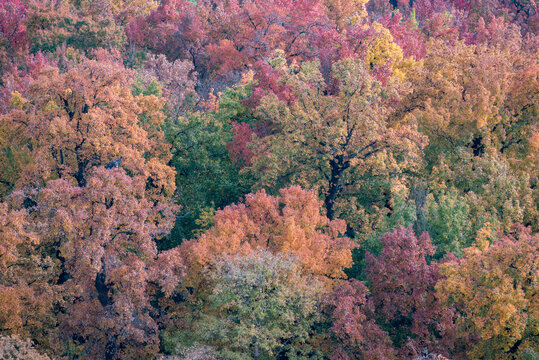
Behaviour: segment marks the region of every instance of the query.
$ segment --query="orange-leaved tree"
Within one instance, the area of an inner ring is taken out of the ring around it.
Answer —
[[[333,278],[345,277],[343,269],[352,265],[351,250],[354,246],[350,239],[342,236],[345,230],[345,222],[341,220],[330,220],[321,213],[321,204],[314,193],[303,190],[297,185],[280,190],[280,196],[276,197],[269,195],[263,190],[246,196],[244,204],[236,204],[228,206],[215,214],[213,227],[197,238],[184,243],[182,247],[191,266],[195,269],[211,267],[219,257],[226,255],[247,255],[261,249],[266,249],[275,253],[289,253],[297,257],[305,272],[319,276]]]
[[[101,54],[102,60],[84,60],[63,74],[53,67],[46,68],[30,87],[27,98],[20,100],[12,110],[2,117],[2,121],[20,134],[20,147],[30,151],[32,161],[21,169],[20,177],[16,183],[18,187],[31,186],[42,186],[47,180],[59,178],[73,180],[80,186],[86,186],[88,172],[93,167],[107,164],[117,158],[121,158],[121,166],[135,176],[144,176],[148,182],[148,194],[158,197],[172,195],[175,189],[173,168],[166,166],[171,156],[160,129],[163,123],[163,116],[158,111],[163,104],[154,95],[133,97],[130,90],[132,79],[131,72],[105,54]]]
[[[131,73],[107,53],[96,53],[98,60],[84,60],[62,74],[55,68],[47,68],[32,84],[27,95],[2,117],[4,124],[20,134],[17,146],[28,154],[29,160],[22,165],[20,177],[14,180],[16,189],[1,206],[1,222],[5,225],[1,234],[0,264],[5,269],[0,276],[1,291],[0,299],[12,305],[12,314],[3,306],[0,315],[0,327],[4,333],[15,333],[35,339],[42,347],[55,349],[59,355],[106,359],[152,357],[158,352],[159,344],[157,319],[152,299],[172,294],[178,284],[182,266],[177,249],[159,254],[156,242],[169,232],[173,224],[175,207],[170,198],[175,189],[174,170],[167,165],[170,155],[162,130],[164,115],[159,111],[164,103],[154,95],[131,95]]]

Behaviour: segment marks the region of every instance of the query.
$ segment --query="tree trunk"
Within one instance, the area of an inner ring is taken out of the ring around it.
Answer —
[[[327,213],[326,215],[330,220],[334,220],[334,204],[340,192],[341,188],[342,173],[350,166],[349,161],[345,161],[343,155],[337,155],[334,159],[330,160],[330,165],[331,173],[329,181],[328,190],[324,203],[326,208]]]
[[[254,355],[254,359],[257,360],[259,359],[259,350],[258,343],[256,338],[256,336],[254,340],[255,342],[255,348]]]
[[[410,199],[415,202],[416,214],[416,220],[414,224],[414,229],[417,235],[421,234],[425,231],[427,231],[426,208],[426,198],[428,194],[428,190],[427,185],[424,180],[416,180],[414,183],[410,192]]]

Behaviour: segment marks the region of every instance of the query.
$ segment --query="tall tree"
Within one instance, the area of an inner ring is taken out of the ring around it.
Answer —
[[[26,248],[38,259],[48,260],[53,271],[48,273],[45,266],[34,278],[39,283],[32,285],[31,271],[23,268],[20,260],[1,279],[6,286],[19,286],[26,283],[33,290],[49,286],[49,302],[56,307],[55,312],[58,329],[54,345],[60,354],[66,347],[71,355],[77,354],[91,358],[115,359],[120,358],[144,358],[158,351],[158,332],[150,299],[158,288],[170,295],[177,285],[182,263],[175,251],[158,254],[155,239],[168,231],[172,225],[170,221],[156,224],[152,219],[155,205],[145,194],[145,178],[128,176],[123,169],[107,169],[100,167],[91,169],[86,187],[80,187],[62,179],[48,181],[46,188],[13,194],[13,199],[20,208],[28,207],[24,228],[39,239],[38,249]]]
[[[155,296],[169,296],[177,286],[181,272],[181,262],[177,251],[158,253],[156,243],[172,228],[175,208],[170,199],[175,190],[174,171],[167,164],[171,156],[162,131],[164,115],[159,111],[164,103],[154,95],[133,96],[131,92],[132,74],[105,53],[101,53],[98,60],[86,60],[63,74],[55,68],[46,68],[28,90],[28,99],[22,97],[18,105],[1,118],[7,126],[21,133],[18,146],[29,153],[30,159],[15,182],[18,188],[3,206],[2,221],[8,228],[2,232],[2,245],[15,241],[1,252],[2,263],[9,270],[0,277],[3,298],[16,304],[17,316],[7,328],[2,315],[2,328],[6,331],[30,335],[44,347],[52,346],[59,354],[103,359],[142,358],[155,355],[159,348],[157,317],[153,307]]]
[[[377,176],[399,173],[405,169],[412,168],[420,163],[420,154],[426,140],[412,125],[402,122],[391,126],[386,117],[397,92],[397,84],[383,85],[370,76],[362,60],[349,58],[336,63],[333,67],[333,76],[339,83],[336,95],[329,94],[317,62],[306,62],[296,69],[282,65],[282,81],[293,89],[295,99],[290,103],[281,102],[273,93],[262,99],[257,111],[260,118],[275,124],[276,130],[274,134],[263,138],[255,145],[258,153],[250,169],[259,180],[260,185],[277,188],[289,182],[318,190],[323,198],[328,218],[332,219],[352,211],[350,202],[362,189],[361,177],[366,174]]]

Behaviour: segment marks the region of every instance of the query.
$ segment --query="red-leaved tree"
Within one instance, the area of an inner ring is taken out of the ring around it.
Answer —
[[[453,310],[449,308],[444,308],[435,296],[434,287],[439,278],[438,265],[434,263],[429,264],[426,259],[434,254],[435,248],[431,243],[428,233],[424,233],[417,239],[411,226],[407,228],[400,226],[394,231],[387,233],[380,238],[383,248],[381,255],[376,257],[370,253],[365,254],[369,267],[367,271],[369,277],[371,290],[371,297],[376,315],[381,323],[390,326],[390,333],[396,347],[400,348],[401,355],[415,355],[425,347],[446,353],[450,346],[453,327]]]

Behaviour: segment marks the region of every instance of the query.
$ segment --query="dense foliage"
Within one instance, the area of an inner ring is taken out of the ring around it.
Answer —
[[[0,0],[0,359],[296,359],[493,359],[526,360],[539,358],[539,122],[538,118],[539,4],[532,0],[398,0]]]

